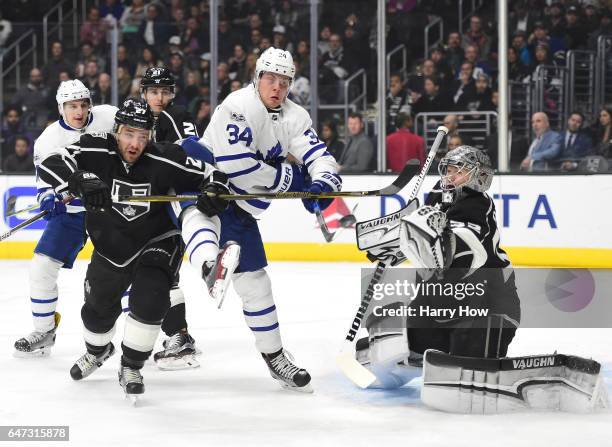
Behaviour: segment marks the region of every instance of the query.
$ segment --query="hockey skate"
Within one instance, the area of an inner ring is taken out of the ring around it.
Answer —
[[[195,339],[185,330],[181,330],[162,342],[165,349],[154,354],[154,360],[159,369],[164,370],[176,370],[192,368],[196,368],[201,366],[195,357],[199,353],[195,347]]]
[[[268,366],[271,376],[278,381],[284,389],[308,393],[312,393],[313,390],[310,384],[311,378],[308,372],[304,369],[299,367],[292,363],[293,359],[290,353],[282,349],[272,354],[261,354]]]
[[[144,393],[145,389],[142,376],[139,369],[136,369],[129,366],[121,365],[118,374],[119,385],[122,387],[125,393],[125,397],[130,399],[133,404],[135,405],[138,399],[138,397]]]
[[[219,252],[215,263],[205,263],[202,269],[202,276],[206,283],[211,296],[217,303],[217,307],[221,308],[224,299],[231,282],[232,276],[239,263],[240,251],[240,247],[235,241],[227,241]]]
[[[34,357],[44,357],[50,355],[51,348],[54,346],[56,338],[56,331],[61,319],[61,314],[55,311],[55,327],[49,331],[46,332],[34,331],[27,336],[16,341],[14,345],[15,349],[14,354],[15,357],[25,358]]]
[[[108,344],[103,352],[97,356],[87,352],[77,360],[70,370],[71,377],[75,380],[80,380],[89,376],[96,370],[109,358],[116,352],[112,342]]]

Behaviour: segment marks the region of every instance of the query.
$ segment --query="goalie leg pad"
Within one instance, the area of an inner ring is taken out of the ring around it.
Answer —
[[[282,344],[275,304],[272,293],[271,282],[265,270],[261,269],[253,272],[238,273],[234,275],[233,285],[237,293],[243,301],[243,312],[246,323],[253,333],[255,340],[256,348],[263,353],[273,353],[282,349]]]
[[[586,413],[609,407],[607,392],[600,373],[600,363],[579,357],[558,354],[498,359],[486,359],[455,356],[429,349],[425,354],[421,398],[424,404],[439,410],[456,413],[491,414],[534,409]]]

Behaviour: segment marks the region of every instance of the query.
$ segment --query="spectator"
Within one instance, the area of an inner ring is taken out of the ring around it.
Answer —
[[[565,42],[562,38],[554,37],[549,35],[549,31],[547,25],[543,22],[540,21],[535,23],[534,30],[527,41],[533,54],[538,46],[547,46],[553,56],[558,52],[565,52],[566,48]]]
[[[119,21],[123,14],[125,8],[120,0],[105,0],[104,5],[100,6],[100,17],[105,18],[110,15],[114,20]]]
[[[218,55],[219,61],[227,61],[231,56],[234,46],[234,42],[238,40],[235,36],[231,29],[228,21],[220,18],[218,26],[219,30],[218,39]]]
[[[517,50],[512,46],[508,48],[508,70],[509,72],[508,76],[510,81],[522,82],[525,78],[529,76],[529,72],[528,67],[525,66],[520,59]]]
[[[46,83],[50,88],[51,90],[55,90],[59,84],[59,73],[65,71],[72,74],[72,71],[74,67],[73,63],[66,60],[64,56],[62,43],[58,41],[54,41],[51,45],[51,57],[47,63],[42,67],[42,73]]]
[[[461,96],[460,101],[456,104],[457,110],[474,112],[477,111],[495,111],[496,109],[491,99],[492,97],[492,92],[490,86],[490,78],[486,74],[482,73],[478,75],[478,76],[475,82],[475,89],[469,89],[465,94]],[[472,117],[479,120],[479,115]]]
[[[562,4],[558,2],[555,2],[550,5],[549,10],[548,18],[546,22],[550,35],[557,38],[561,39],[565,39],[566,29],[566,21],[564,15],[564,8]]]
[[[28,84],[17,92],[13,97],[12,104],[20,108],[23,113],[23,120],[26,127],[30,128],[41,129],[47,121],[47,106],[50,93],[48,87],[44,84],[41,70],[37,68],[33,68],[30,72],[30,78]]]
[[[28,146],[30,153],[33,148],[33,138],[30,132],[29,133],[21,119],[21,112],[19,108],[12,106],[6,108],[4,112],[4,118],[0,134],[1,139],[2,159],[5,159],[13,150],[15,142],[15,138],[19,136],[28,138]]]
[[[296,49],[296,53],[294,56],[294,62],[299,63],[300,71],[302,75],[309,79],[310,77],[310,52],[309,43],[305,40],[300,40],[297,45]]]
[[[33,159],[30,151],[28,147],[30,143],[26,137],[19,136],[14,139],[14,146],[13,153],[6,158],[3,163],[3,170],[7,172],[33,172],[34,170]]]
[[[131,6],[126,7],[119,22],[120,24],[124,41],[128,47],[133,48],[139,43],[138,34],[141,25],[144,21],[146,15],[144,3],[144,0],[132,0]]]
[[[372,170],[372,165],[374,161],[374,148],[371,141],[365,133],[362,115],[358,113],[353,112],[349,115],[347,125],[350,136],[347,141],[341,157],[338,161],[339,163],[339,172],[346,173],[361,173]]]
[[[250,33],[250,40],[248,46],[247,44],[248,51],[249,53],[253,53],[257,55],[259,54],[259,48],[263,36],[261,30],[259,29],[253,29]]]
[[[318,52],[320,56],[322,56],[330,51],[330,45],[331,47],[330,40],[332,34],[330,27],[326,25],[321,29],[319,38],[318,47]]]
[[[330,46],[329,51],[322,55],[320,64],[319,77],[321,86],[320,91],[321,99],[329,103],[339,103],[343,101],[343,90],[339,82],[349,76],[352,71],[351,61],[347,60],[344,54],[341,37],[337,34],[333,34],[330,38]]]
[[[247,55],[242,44],[235,44],[234,49],[233,56],[228,60],[230,75],[230,79],[238,79],[242,83],[246,76],[247,68],[246,63]]]
[[[276,48],[288,51],[292,53],[293,51],[293,45],[287,38],[286,28],[282,25],[276,25],[273,29],[273,41],[272,45]]]
[[[600,24],[600,20],[597,14],[597,10],[593,4],[585,4],[584,7],[584,25],[587,30],[594,30],[598,28]]]
[[[460,69],[461,65],[465,58],[461,40],[461,35],[458,31],[453,31],[449,33],[447,38],[446,51],[447,59],[449,64],[453,70],[454,73],[458,73]]]
[[[469,135],[461,133],[459,126],[460,122],[458,116],[454,114],[449,114],[445,116],[442,124],[448,129],[447,146],[447,150],[450,150],[449,146],[450,144],[450,137],[456,135],[461,136],[461,140],[463,144],[469,145],[473,145],[472,140]]]
[[[599,22],[599,26],[590,34],[589,39],[589,43],[588,45],[590,50],[597,50],[597,42],[599,37],[603,35],[608,35],[612,34],[612,12],[610,9],[606,9],[601,12]]]
[[[140,25],[138,33],[142,44],[152,46],[159,46],[167,43],[170,36],[169,27],[160,16],[158,4],[153,3],[147,4],[146,13],[146,18]]]
[[[470,26],[467,32],[463,36],[463,48],[467,50],[467,47],[472,46],[476,48],[479,59],[487,59],[489,55],[491,47],[491,39],[484,31],[481,17],[477,15],[473,15],[470,19]]]
[[[295,33],[298,17],[298,12],[292,8],[291,0],[282,0],[280,9],[276,13],[274,19],[275,25],[280,25],[285,27],[288,31],[291,34]]]
[[[139,81],[144,75],[144,74],[148,68],[157,67],[162,67],[163,63],[159,59],[157,52],[153,46],[145,46],[142,50],[142,55],[140,60],[136,67],[134,78]]]
[[[211,109],[210,102],[205,99],[201,99],[196,102],[195,109],[193,116],[195,116],[195,122],[197,129],[199,135],[204,135],[204,132],[210,122],[211,114]]]
[[[592,133],[595,146],[594,153],[608,159],[612,159],[612,105],[608,104],[603,107],[600,112],[598,121],[592,128]]]
[[[2,12],[0,9],[0,55],[2,54],[4,49],[7,45],[7,43],[12,33],[12,27],[11,22],[3,18]]]
[[[186,28],[181,35],[182,48],[187,57],[188,61],[196,62],[197,58],[205,48],[209,46],[209,43],[206,37],[209,34],[204,33],[197,21],[193,16],[186,21]]]
[[[543,44],[539,45],[535,48],[535,56],[534,65],[532,69],[532,76],[535,80],[537,72],[539,66],[546,66],[557,65],[550,55],[549,47]],[[548,77],[546,81],[546,85],[550,85],[555,73],[549,72]]]
[[[448,98],[446,92],[441,91],[441,86],[439,78],[435,77],[425,77],[424,87],[425,91],[423,95],[420,96],[414,106],[414,114],[416,115],[420,113],[435,112],[443,112],[452,110],[452,103]]]
[[[435,67],[435,63],[430,59],[425,59],[422,63],[417,69],[417,73],[410,76],[408,80],[407,85],[408,89],[420,95],[424,94],[425,90],[424,86],[425,78],[428,77],[432,77],[437,75]],[[417,97],[416,99],[413,95],[413,100],[416,101]]]
[[[481,73],[485,73],[490,76],[491,72],[489,65],[484,61],[479,59],[477,46],[470,45],[465,48],[465,61],[472,63],[474,68],[473,73],[473,78],[476,79]]]
[[[561,153],[559,157],[561,170],[575,170],[578,166],[579,159],[592,154],[593,146],[591,137],[585,133],[581,131],[582,126],[584,122],[584,117],[581,112],[575,111],[570,114],[567,123],[566,130],[561,135],[562,142],[561,149]]]
[[[118,66],[117,70],[117,74],[118,94],[119,103],[122,104],[129,95],[130,88],[132,80],[131,76],[127,70],[124,66]]]
[[[307,107],[310,103],[310,84],[309,79],[305,77],[302,73],[301,67],[299,61],[293,61],[296,68],[296,74],[291,86],[290,93],[290,99],[291,99],[298,104]]]
[[[512,33],[520,32],[525,34],[530,33],[537,18],[532,11],[528,10],[525,0],[518,0],[513,3],[513,9],[510,15],[509,28]]]
[[[412,117],[408,114],[401,113],[397,116],[396,123],[397,131],[391,134],[386,137],[386,147],[387,169],[393,172],[400,172],[409,160],[414,159],[419,160],[419,165],[422,166],[425,157],[424,150],[424,142],[423,138],[411,132],[412,126]]]
[[[322,141],[326,144],[327,150],[336,160],[340,160],[344,148],[344,144],[338,139],[337,127],[334,122],[330,120],[327,120],[323,122],[321,129],[321,137]]]
[[[111,77],[106,73],[100,73],[98,76],[97,84],[92,93],[92,103],[95,105],[107,104],[111,104]]]
[[[387,134],[388,134],[397,130],[396,123],[396,119],[399,114],[410,114],[411,112],[410,97],[407,91],[404,87],[401,75],[398,73],[390,75],[390,84],[386,102],[387,108]]]
[[[264,51],[272,46],[272,42],[270,38],[268,36],[264,36],[261,41],[258,54],[260,54],[264,52]]]
[[[448,138],[447,151],[450,151],[462,145],[464,145],[462,138],[458,133],[453,133],[455,134],[449,134]]]
[[[92,91],[97,87],[99,73],[100,73],[97,62],[95,61],[90,61],[86,63],[85,69],[84,76],[80,78],[83,83]]]
[[[170,56],[168,68],[171,73],[175,79],[176,83],[176,87],[182,92],[185,86],[185,81],[187,77],[187,69],[184,64],[184,54],[178,50],[177,52],[173,52]]]
[[[218,63],[217,69],[218,85],[217,91],[218,97],[218,103],[221,103],[227,96],[231,91],[231,80],[229,77],[229,67],[227,63]]]
[[[459,73],[459,78],[451,84],[450,92],[450,96],[453,102],[454,108],[456,110],[460,110],[461,105],[464,103],[463,98],[464,95],[469,95],[471,91],[475,90],[475,84],[473,75],[474,67],[472,63],[466,61],[461,65],[461,69]]]
[[[454,78],[454,72],[448,63],[446,59],[444,48],[439,46],[431,50],[430,59],[435,63],[435,71],[442,80],[443,85],[450,86],[450,84]]]
[[[96,62],[100,71],[104,71],[106,64],[104,59],[98,56],[94,52],[94,47],[90,42],[86,41],[81,43],[80,52],[75,69],[74,75],[78,78],[85,76],[85,69],[88,62],[92,61]]]
[[[550,129],[548,117],[545,112],[535,112],[532,117],[532,128],[536,137],[531,144],[526,157],[521,163],[520,168],[525,171],[547,170],[548,166],[548,162],[557,158],[561,151],[561,146],[560,135],[556,132]]]
[[[566,26],[565,31],[568,44],[568,49],[572,50],[581,49],[586,49],[588,36],[588,30],[579,19],[579,12],[577,6],[571,6],[567,9],[566,18]]]
[[[185,17],[185,10],[182,8],[176,8],[172,10],[171,16],[173,20],[170,25],[170,34],[175,35],[182,36],[185,31],[186,31],[187,27],[187,23]],[[198,20],[193,17],[197,21]]]
[[[522,63],[527,67],[531,67],[533,60],[533,58],[527,43],[527,38],[526,34],[522,31],[518,31],[513,35],[512,42],[512,46],[517,52]]]
[[[87,19],[81,26],[79,34],[80,40],[90,42],[96,51],[101,52],[105,52],[106,48],[106,35],[109,28],[108,23],[100,17],[100,10],[95,6],[90,8]]]
[[[118,67],[123,67],[127,73],[130,77],[134,75],[136,65],[133,60],[129,56],[127,47],[123,44],[119,44],[117,48]]]

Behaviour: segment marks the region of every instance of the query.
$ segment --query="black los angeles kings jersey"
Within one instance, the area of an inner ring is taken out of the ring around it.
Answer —
[[[116,139],[111,133],[84,134],[78,142],[43,160],[38,171],[41,179],[53,186],[58,193],[66,192],[68,179],[74,170],[82,170],[94,173],[109,186],[114,201],[118,196],[131,195],[164,195],[174,191],[178,193],[198,190],[213,168],[199,161],[188,158],[180,146],[168,143],[150,143],[136,163],[129,165],[124,162],[120,155]],[[87,212],[86,225],[88,233],[97,252],[117,267],[126,266],[137,257],[149,242],[160,240],[180,233],[169,216],[166,203],[154,202],[131,202],[113,201],[111,209],[100,212]]]
[[[192,136],[199,137],[195,123],[190,114],[185,108],[178,106],[169,106],[163,111],[157,117],[153,131],[153,138],[155,142],[175,142]]]
[[[491,197],[485,193],[481,193],[466,187],[463,187],[460,198],[445,210],[451,229],[463,227],[468,229],[477,239],[480,245],[479,249],[482,255],[486,253],[486,261],[482,268],[502,268],[510,266],[510,262],[504,250],[500,248],[500,234],[497,226],[495,205]],[[469,264],[464,265],[464,261],[471,260],[471,249],[463,244],[457,246],[457,250],[451,267],[469,267]],[[429,194],[426,201],[427,205],[442,204],[442,193],[439,181]]]

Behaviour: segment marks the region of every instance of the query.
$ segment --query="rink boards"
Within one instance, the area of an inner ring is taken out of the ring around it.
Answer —
[[[489,193],[495,200],[502,245],[507,251],[513,263],[517,265],[546,266],[612,267],[612,232],[609,227],[612,214],[607,203],[612,194],[612,175],[500,175],[495,177]],[[269,261],[363,261],[366,257],[356,249],[354,229],[342,229],[331,243],[325,243],[314,216],[307,213],[299,200],[277,200],[261,216],[260,226]],[[354,213],[358,220],[366,220],[396,211],[405,203],[411,188],[407,188],[397,196],[337,200],[325,213],[330,230],[337,229],[338,219],[358,205]],[[21,230],[0,244],[0,259],[28,259],[46,223],[42,220],[25,229]],[[0,187],[3,197],[3,208],[9,196],[17,197],[16,209],[21,209],[35,203],[36,188],[34,176],[0,176]],[[344,190],[373,190],[387,185],[396,177],[392,175],[348,176],[344,177]],[[6,219],[3,209],[2,232],[30,217],[36,212]],[[428,176],[419,195],[420,201],[439,177]],[[92,249],[89,245],[79,256],[88,259]]]

